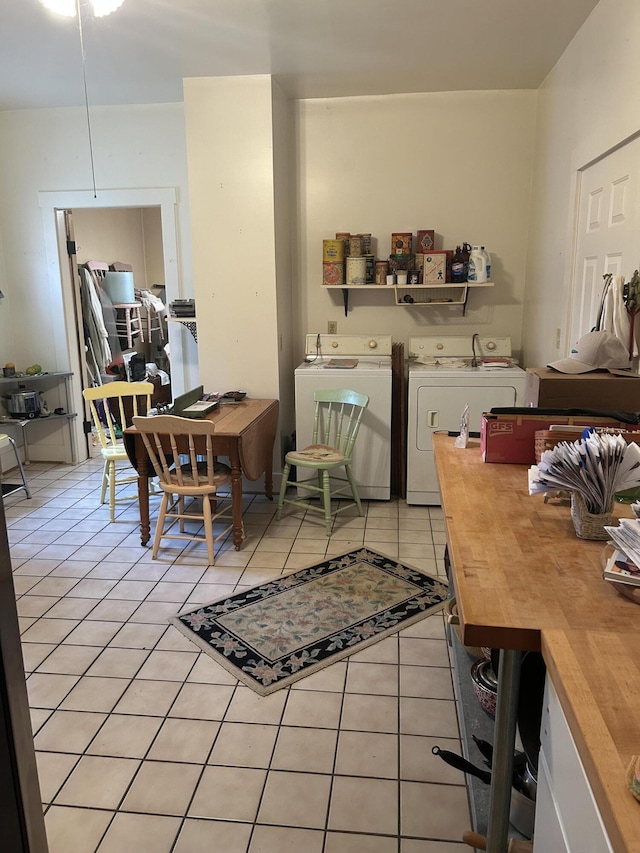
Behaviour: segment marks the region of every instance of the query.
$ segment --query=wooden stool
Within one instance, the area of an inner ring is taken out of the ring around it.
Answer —
[[[9,483],[0,483],[2,497],[7,496],[23,488],[28,498],[32,497],[28,485],[16,443],[13,438],[6,434],[0,432],[0,451],[10,445],[12,446],[22,481],[22,485]],[[0,474],[2,473],[0,467]]]
[[[116,332],[119,337],[126,337],[128,350],[133,347],[133,338],[139,335],[141,343],[144,343],[144,333],[141,312],[141,303],[136,302],[132,303],[113,303],[113,307],[116,311]]]

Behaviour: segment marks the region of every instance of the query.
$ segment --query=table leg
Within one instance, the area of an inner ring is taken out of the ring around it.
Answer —
[[[148,542],[150,538],[149,494],[148,461],[147,453],[142,445],[142,441],[138,436],[135,437],[136,447],[138,478],[138,494],[140,522],[141,545],[145,546]]]
[[[513,770],[513,766],[520,672],[523,652],[511,650],[500,650],[497,702],[494,735],[494,743],[487,843],[487,853],[503,853],[507,850],[510,804]]]
[[[242,509],[243,486],[242,481],[242,472],[239,460],[230,459],[231,463],[231,487],[232,507],[233,529],[233,541],[236,550],[239,550],[242,544],[244,536],[243,532]]]
[[[271,447],[268,450],[268,460],[265,467],[265,495],[271,502],[273,499],[273,468]]]

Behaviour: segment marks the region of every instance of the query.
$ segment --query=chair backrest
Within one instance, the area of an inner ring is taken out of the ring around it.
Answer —
[[[83,390],[83,397],[88,402],[92,416],[102,447],[106,448],[122,442],[121,437],[122,432],[126,427],[131,426],[133,417],[142,412],[146,414],[151,406],[151,397],[154,391],[154,385],[150,382],[137,382],[116,381],[89,388]]]
[[[331,390],[318,390],[314,393],[315,407],[313,437],[312,444],[321,443],[335,448],[341,452],[348,461],[350,459],[364,413],[369,401],[369,396],[347,389],[333,389]]]
[[[110,270],[115,271],[126,271],[133,272],[133,265],[126,263],[117,261],[113,261],[110,266]]]
[[[204,488],[215,486],[215,462],[212,439],[215,429],[214,422],[206,420],[194,420],[173,415],[159,415],[150,417],[137,416],[133,418],[134,427],[142,434],[144,444],[157,476],[162,484],[189,488],[199,485]]]

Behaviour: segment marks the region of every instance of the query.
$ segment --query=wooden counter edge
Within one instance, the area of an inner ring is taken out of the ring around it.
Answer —
[[[551,679],[557,694],[612,846],[616,853],[640,853],[640,804],[629,791],[626,784],[626,767],[594,699],[591,687],[579,662],[575,658],[567,632],[559,629],[545,629],[542,633],[542,652],[547,668],[547,674]]]

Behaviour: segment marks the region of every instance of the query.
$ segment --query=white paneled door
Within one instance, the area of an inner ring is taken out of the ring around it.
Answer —
[[[624,276],[627,282],[640,264],[640,195],[638,187],[640,168],[640,138],[635,138],[582,171],[581,178],[576,244],[576,257],[572,287],[572,302],[570,328],[570,346],[595,326],[604,284],[603,277],[606,273]]]

